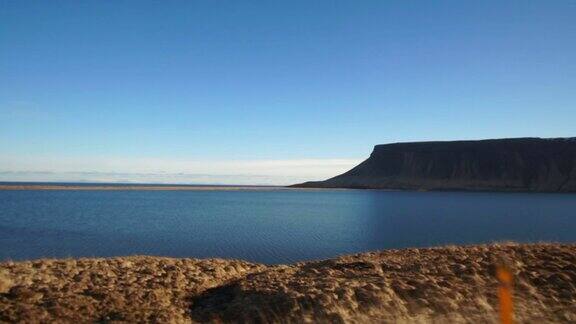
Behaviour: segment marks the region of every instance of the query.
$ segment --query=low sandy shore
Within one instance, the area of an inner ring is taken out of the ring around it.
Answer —
[[[13,322],[113,322],[117,321],[140,322],[287,322],[474,322],[497,322],[497,282],[494,276],[494,258],[506,257],[510,260],[515,276],[514,305],[517,322],[576,322],[576,245],[546,244],[523,245],[499,244],[501,245],[392,250],[352,255],[328,260],[276,266],[269,266],[234,260],[206,259],[181,259],[139,256],[103,259],[71,259],[0,263],[0,321]]]
[[[44,184],[40,185],[34,184],[30,184],[12,185],[0,185],[0,190],[104,190],[106,191],[111,190],[115,191],[138,190],[176,191],[205,191],[209,190],[228,191],[251,190],[256,190],[260,191],[265,190],[278,190],[282,189],[287,190],[291,188],[275,186],[231,186],[189,185],[108,185],[72,185],[60,184],[48,185]]]

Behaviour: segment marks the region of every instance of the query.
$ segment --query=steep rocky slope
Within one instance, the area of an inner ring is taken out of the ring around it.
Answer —
[[[183,323],[203,322],[278,323],[331,323],[402,322],[496,323],[498,318],[497,282],[494,275],[494,259],[507,258],[514,274],[514,303],[516,320],[520,323],[563,323],[576,321],[576,246],[555,244],[515,245],[501,245],[392,250],[351,255],[329,260],[299,263],[292,265],[267,266],[232,260],[206,260],[145,257],[131,257],[106,259],[50,260],[0,263],[0,322],[36,323],[41,322],[160,322]]]
[[[344,174],[323,181],[300,183],[293,187],[330,188],[408,189],[413,190],[471,190],[549,192],[576,192],[576,138],[541,139],[537,137],[472,141],[431,142],[400,143],[377,145],[368,159]]]

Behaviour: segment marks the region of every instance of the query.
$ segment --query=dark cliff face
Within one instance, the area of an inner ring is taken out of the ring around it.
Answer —
[[[433,142],[400,143],[377,145],[369,158],[346,173],[327,180],[300,184],[294,187],[396,189],[425,190],[471,190],[549,192],[576,192],[576,138],[541,139],[537,138],[519,138],[473,141]]]

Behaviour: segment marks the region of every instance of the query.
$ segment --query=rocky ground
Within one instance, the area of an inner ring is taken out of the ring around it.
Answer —
[[[542,323],[557,322],[576,322],[576,245],[544,244],[527,245],[499,244],[500,245],[391,250],[346,256],[335,259],[286,265],[269,266],[234,260],[205,259],[179,259],[141,256],[103,259],[86,259],[46,260],[0,263],[0,321],[29,323],[40,322],[246,322],[353,322],[498,322],[497,284],[494,274],[495,259],[507,259],[515,274],[514,298],[515,316],[518,322]]]

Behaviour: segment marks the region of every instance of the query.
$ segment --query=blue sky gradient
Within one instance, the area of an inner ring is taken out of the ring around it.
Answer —
[[[0,1],[0,180],[55,180],[42,174],[60,174],[56,180],[146,181],[130,174],[171,174],[154,182],[254,183],[281,184],[336,175],[368,156],[374,144],[407,141],[471,139],[532,136],[543,137],[576,136],[576,1],[166,1]],[[124,175],[113,178],[85,177],[87,172]],[[201,175],[205,178],[180,177],[176,174]]]

